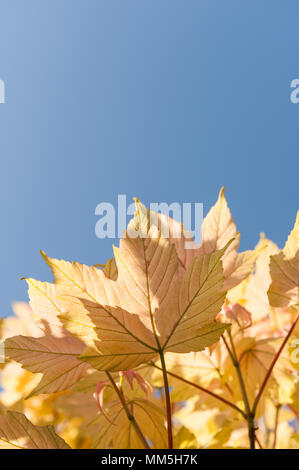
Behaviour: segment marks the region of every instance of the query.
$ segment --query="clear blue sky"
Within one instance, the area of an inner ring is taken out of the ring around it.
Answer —
[[[226,185],[228,200],[242,237],[242,249],[253,248],[262,230],[281,246],[294,223],[298,200],[298,142],[299,106],[290,102],[290,82],[299,76],[299,4],[297,0],[0,0],[0,78],[6,83],[6,104],[0,104],[1,206],[1,228],[0,315],[10,314],[10,301],[27,299],[26,287],[21,275],[49,281],[51,277],[38,252],[42,247],[49,255],[90,264],[104,261],[111,256],[111,240],[96,239],[94,228],[97,218],[94,213],[96,205],[103,201],[115,203],[119,193],[138,197],[145,202],[204,202],[205,212],[215,200],[221,186]]]

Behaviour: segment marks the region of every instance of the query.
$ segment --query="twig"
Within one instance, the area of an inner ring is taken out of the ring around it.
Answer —
[[[241,413],[244,418],[246,418],[246,416],[242,409],[238,407],[238,406],[226,399],[203,387],[178,375],[167,370],[167,374],[189,385],[194,387],[203,392],[224,403],[230,407]],[[160,367],[153,363],[151,363],[152,366],[160,370],[162,370]]]
[[[163,375],[164,385],[166,404],[167,425],[168,441],[168,448],[173,450],[172,422],[171,402],[170,399],[169,386],[168,381],[167,372],[164,355],[163,351],[161,350],[159,354],[160,354],[160,358],[162,371]]]
[[[285,346],[295,327],[297,323],[299,317],[299,313],[295,319],[290,329],[278,351],[275,356],[266,374],[259,391],[255,399],[252,410],[253,414],[255,415],[258,404],[261,397],[269,379],[271,375],[273,369],[280,356],[281,353]]]
[[[236,352],[232,337],[230,331],[228,331],[230,341],[232,350],[230,348],[223,334],[222,338],[227,349],[237,374],[244,404],[246,413],[246,418],[248,426],[248,434],[250,445],[250,449],[255,449],[255,442],[256,438],[255,433],[254,414],[251,411],[245,384]]]
[[[297,412],[293,406],[289,404],[288,405],[289,409],[293,412],[297,419],[299,420],[299,412]]]
[[[135,430],[143,445],[146,449],[150,449],[150,447],[139,426],[133,415],[130,410],[127,404],[123,394],[119,389],[110,373],[111,372],[106,371],[106,374],[114,389],[125,411],[129,421],[131,422]]]
[[[263,449],[263,447],[258,437],[257,436],[256,434],[255,437],[255,438],[258,445],[260,449]]]

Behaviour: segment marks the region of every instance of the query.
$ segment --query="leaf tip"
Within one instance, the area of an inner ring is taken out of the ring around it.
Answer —
[[[225,197],[225,193],[226,189],[225,186],[222,186],[219,193],[219,198],[220,198],[224,199]]]
[[[45,261],[47,261],[47,256],[44,250],[41,249],[40,252],[40,254]]]
[[[236,240],[236,237],[234,237],[230,239],[226,244],[221,251],[223,250],[224,253],[230,245]]]

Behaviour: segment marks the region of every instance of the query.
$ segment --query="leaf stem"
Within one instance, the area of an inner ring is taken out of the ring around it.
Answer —
[[[117,394],[119,399],[128,418],[128,419],[132,424],[139,438],[143,445],[146,449],[150,449],[150,447],[139,426],[133,415],[130,410],[127,404],[124,396],[122,391],[119,389],[109,371],[106,371],[106,374],[116,393]]]
[[[246,418],[246,416],[242,409],[238,407],[238,406],[226,399],[203,387],[178,375],[167,370],[167,374],[189,385],[194,387],[203,392],[224,403],[230,407],[241,413],[244,418]],[[151,363],[152,366],[160,370],[162,370],[160,367],[153,363]]]
[[[275,356],[266,374],[259,391],[255,399],[252,410],[253,414],[255,415],[258,404],[264,390],[271,375],[272,371],[282,352],[285,346],[295,327],[299,318],[299,314],[298,314],[295,319],[287,335],[285,336],[284,340]]]
[[[292,405],[288,404],[289,409],[293,412],[297,419],[299,420],[299,414]]]
[[[165,394],[166,406],[167,423],[168,443],[168,448],[173,449],[172,423],[172,418],[171,403],[169,389],[169,388],[166,365],[163,350],[160,350],[159,354],[160,356],[161,366],[163,375],[164,385]]]
[[[263,447],[260,441],[256,435],[255,434],[255,438],[258,445],[260,449],[263,449]]]
[[[228,333],[230,340],[232,351],[230,348],[223,334],[222,338],[230,356],[237,373],[244,403],[246,412],[246,417],[248,424],[248,432],[250,443],[250,448],[253,449],[255,448],[255,439],[256,441],[255,430],[256,432],[254,421],[258,404],[273,370],[273,369],[281,354],[297,323],[299,318],[299,313],[295,319],[290,329],[284,339],[271,364],[265,376],[258,393],[254,401],[253,405],[251,410],[249,403],[245,385],[242,374],[239,361],[237,357],[232,337],[230,330]],[[276,436],[278,421],[275,424],[275,430],[274,441],[273,445],[275,449],[276,443]],[[278,409],[277,411],[276,419],[278,420]]]
[[[246,413],[246,417],[248,428],[248,434],[250,445],[250,449],[255,449],[255,441],[256,439],[255,432],[254,413],[251,411],[245,384],[240,366],[239,360],[238,360],[235,348],[231,334],[231,333],[228,329],[229,340],[230,338],[231,350],[223,334],[222,338],[235,368],[237,374],[241,392],[245,408]]]

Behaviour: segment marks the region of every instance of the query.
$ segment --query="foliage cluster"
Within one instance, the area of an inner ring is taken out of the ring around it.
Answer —
[[[299,299],[299,216],[282,251],[262,234],[256,247],[253,251],[238,252],[240,237],[230,212],[222,188],[216,203],[203,220],[201,245],[190,248],[190,234],[168,216],[150,212],[136,199],[136,211],[118,247],[114,247],[114,257],[104,265],[89,266],[51,258],[42,252],[42,256],[53,272],[54,284],[27,278],[29,303],[14,303],[15,316],[3,319],[0,325],[0,339],[4,341],[6,358],[1,371],[2,390],[0,396],[0,448],[299,448],[299,328],[297,323]]]

